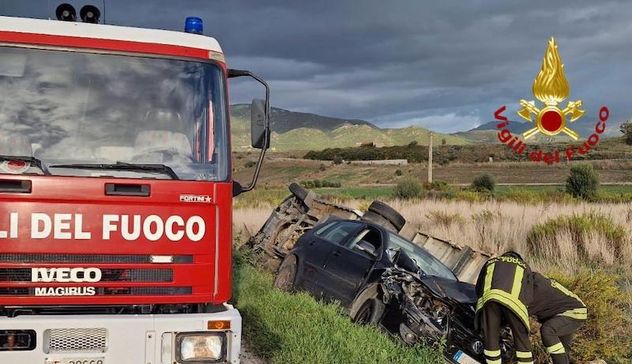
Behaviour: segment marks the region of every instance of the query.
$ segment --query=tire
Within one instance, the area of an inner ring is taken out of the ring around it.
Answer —
[[[405,218],[394,209],[385,203],[375,200],[371,204],[367,210],[383,217],[393,225],[397,231],[400,231],[404,226],[406,222]]]
[[[290,292],[294,291],[294,287],[296,279],[297,271],[297,260],[295,255],[291,254],[284,259],[279,268],[274,282],[274,286],[279,289],[283,291]]]
[[[292,194],[296,196],[299,200],[304,201],[307,196],[309,192],[309,191],[304,188],[298,184],[296,183],[292,183],[289,185],[289,189]]]
[[[368,325],[375,326],[379,324],[384,314],[385,309],[385,305],[379,296],[376,284],[370,286],[357,296],[351,306],[350,315],[353,322],[362,325]]]

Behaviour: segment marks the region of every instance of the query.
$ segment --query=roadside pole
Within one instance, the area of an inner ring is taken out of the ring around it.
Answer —
[[[434,134],[430,133],[429,145],[428,160],[428,183],[431,184],[432,182],[432,164],[433,144],[433,135]]]

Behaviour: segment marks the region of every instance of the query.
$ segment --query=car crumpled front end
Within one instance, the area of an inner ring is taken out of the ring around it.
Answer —
[[[404,342],[409,345],[414,345],[420,342],[444,347],[444,354],[448,362],[455,363],[469,363],[484,362],[482,337],[474,329],[474,307],[475,297],[468,287],[460,282],[447,282],[432,276],[420,277],[416,274],[397,268],[389,268],[382,274],[381,285],[384,303],[391,309],[398,311],[399,323],[399,335]],[[503,335],[503,351],[506,355],[511,356],[510,332],[506,329]]]

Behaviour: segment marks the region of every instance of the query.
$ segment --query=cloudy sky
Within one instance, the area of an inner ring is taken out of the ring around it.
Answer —
[[[134,0],[105,0],[105,19],[110,24],[181,30],[185,16],[200,16],[205,20],[205,34],[215,36],[221,43],[231,67],[249,69],[267,78],[273,89],[273,105],[287,109],[339,117],[365,119],[384,127],[397,127],[414,124],[445,132],[469,129],[492,119],[493,111],[503,104],[515,113],[519,98],[532,99],[531,84],[540,67],[548,37],[556,37],[571,89],[571,99],[583,99],[587,113],[583,120],[596,120],[599,107],[605,104],[611,109],[611,120],[623,120],[632,116],[632,92],[628,89],[632,82],[632,1],[509,1],[501,0],[443,1],[381,1],[363,0],[300,1]],[[46,18],[52,14],[59,1],[21,0],[0,0],[0,14]],[[258,94],[248,83],[233,86],[233,102],[245,102]],[[87,1],[68,1],[80,7]],[[102,8],[102,0],[92,1]]]

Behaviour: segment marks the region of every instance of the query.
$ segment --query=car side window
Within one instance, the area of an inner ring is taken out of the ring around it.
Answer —
[[[333,225],[336,223],[335,220],[334,222],[330,222],[325,224],[317,229],[315,233],[314,233],[315,235],[320,237],[321,235]]]
[[[332,226],[322,232],[319,236],[323,239],[339,245],[342,245],[347,239],[351,233],[358,229],[360,223],[356,222],[348,221],[341,222],[335,223]]]
[[[382,240],[381,235],[379,231],[372,228],[366,228],[361,231],[353,240],[351,240],[347,247],[352,250],[361,255],[371,259],[374,259],[378,257],[379,251],[382,245]]]

